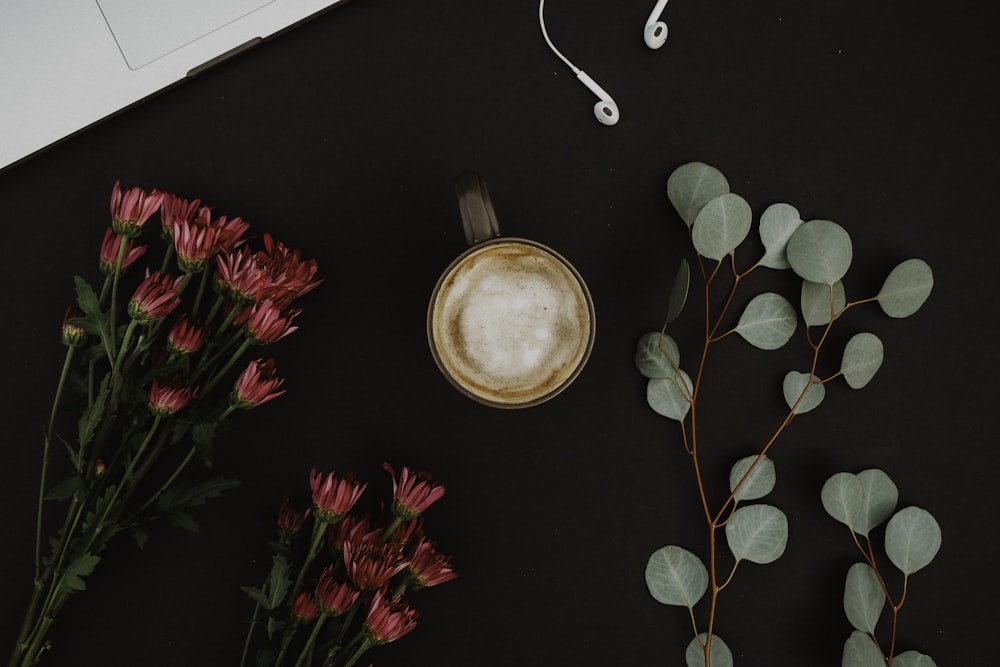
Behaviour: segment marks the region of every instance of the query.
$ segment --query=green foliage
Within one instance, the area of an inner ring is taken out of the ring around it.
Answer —
[[[898,654],[893,660],[893,667],[936,667],[936,663],[928,656],[913,650]]]
[[[812,220],[798,227],[789,239],[786,250],[788,261],[793,271],[804,280],[827,285],[831,285],[842,279],[852,262],[853,250],[851,239],[847,232],[838,224],[825,220]]]
[[[742,458],[733,465],[730,472],[729,483],[730,491],[734,493],[734,498],[737,502],[742,501],[759,499],[770,493],[775,486],[776,476],[774,464],[769,458],[752,455]]]
[[[761,241],[765,248],[765,255],[759,262],[763,266],[775,269],[785,269],[790,268],[786,251],[788,240],[798,227],[803,224],[798,211],[795,207],[788,204],[778,203],[770,206],[761,214],[759,226],[759,234]]]
[[[845,643],[842,660],[842,667],[885,667],[886,664],[878,647],[871,636],[855,629]]]
[[[942,540],[940,527],[930,513],[923,509],[911,506],[898,511],[888,522],[885,535],[885,547],[887,556],[898,569],[908,576],[923,568],[931,562],[940,548]]]
[[[707,590],[709,579],[708,571],[700,559],[693,553],[679,546],[669,545],[657,550],[649,557],[645,572],[647,586],[653,598],[664,604],[691,608],[700,600]]]
[[[877,296],[878,301],[883,310],[889,317],[902,318],[912,315],[921,307],[928,297],[934,284],[932,269],[921,259],[911,259],[901,263],[893,269],[886,279]]]
[[[91,553],[85,553],[74,560],[65,568],[59,586],[59,590],[66,592],[71,592],[86,590],[86,584],[82,578],[92,573],[94,569],[101,559],[99,556]]]
[[[884,350],[882,342],[875,334],[865,332],[854,335],[845,347],[842,359],[840,372],[849,386],[854,389],[859,389],[867,385],[881,367],[884,357]]]
[[[886,599],[877,574],[867,563],[854,563],[848,572],[845,584],[844,601],[844,609],[849,622],[857,629],[870,634],[874,634],[876,625],[884,607]]]
[[[723,640],[718,635],[713,634],[711,639],[710,662],[710,667],[732,667],[734,663],[732,652]],[[705,658],[703,646],[708,642],[707,633],[701,633],[698,637],[691,640],[685,652],[685,659],[686,667],[705,667]]]
[[[813,282],[807,280],[802,282],[800,297],[800,305],[804,321],[807,326],[821,326],[829,324],[834,317],[843,310],[847,303],[845,290],[842,281],[835,282],[832,286]]]
[[[693,162],[681,166],[670,175],[667,182],[667,196],[689,228],[693,225],[698,214],[707,203],[717,197],[730,192],[730,187],[724,175],[715,168],[700,162]]]
[[[784,552],[788,538],[788,524],[786,515],[775,506],[763,504],[755,504],[738,508],[726,524],[725,533],[729,547],[737,561],[746,560],[760,564],[770,563],[778,559]]]
[[[825,385],[820,378],[812,374],[790,371],[785,375],[782,385],[782,392],[786,403],[791,411],[795,414],[803,414],[816,408],[824,400],[826,391]]]
[[[671,337],[659,332],[649,332],[641,337],[638,343],[635,358],[635,364],[640,373],[647,378],[673,378],[676,374],[676,370],[679,366],[680,355],[677,344]]]
[[[647,384],[647,402],[654,411],[663,416],[681,422],[687,415],[690,410],[693,385],[689,376],[683,370],[679,370],[674,377],[666,378],[653,378]]]
[[[728,193],[717,197],[709,201],[698,214],[692,228],[692,240],[696,251],[703,257],[719,261],[732,252],[747,238],[752,224],[752,212],[748,203],[739,195]]]
[[[666,318],[666,323],[674,322],[680,314],[686,302],[688,294],[690,282],[690,265],[686,260],[682,259],[670,293]]]
[[[748,342],[761,349],[770,350],[781,348],[790,340],[797,327],[797,316],[794,308],[785,297],[772,292],[768,292],[756,296],[749,302],[734,330]]]

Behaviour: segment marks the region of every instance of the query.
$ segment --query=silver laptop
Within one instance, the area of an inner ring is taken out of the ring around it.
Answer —
[[[347,0],[0,0],[0,170],[82,129],[303,20]]]

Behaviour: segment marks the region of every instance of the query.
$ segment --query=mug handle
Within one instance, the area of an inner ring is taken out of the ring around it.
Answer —
[[[456,179],[456,189],[460,212],[467,242],[470,246],[483,241],[494,238],[500,235],[499,226],[489,193],[484,180],[481,175],[473,171],[461,173]]]

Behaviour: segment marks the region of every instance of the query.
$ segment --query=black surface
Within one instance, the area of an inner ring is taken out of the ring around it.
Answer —
[[[785,555],[772,566],[743,565],[721,603],[718,628],[742,665],[836,665],[850,628],[841,611],[844,572],[854,559],[848,536],[819,506],[819,488],[833,472],[879,466],[894,477],[905,503],[928,508],[943,527],[939,558],[912,578],[897,645],[927,652],[941,665],[988,665],[991,596],[997,589],[992,511],[997,457],[994,410],[997,151],[996,39],[981,2],[676,1],[666,7],[671,38],[657,53],[644,47],[641,30],[653,2],[549,2],[548,32],[562,51],[613,95],[622,111],[619,126],[601,127],[590,113],[595,99],[542,42],[535,3],[356,0],[0,175],[5,254],[3,454],[0,506],[5,508],[0,644],[7,652],[28,599],[40,436],[63,354],[57,332],[76,272],[92,274],[114,179],[200,198],[318,259],[326,283],[303,301],[302,330],[274,347],[289,393],[239,420],[216,465],[245,484],[200,512],[201,535],[160,530],[141,554],[126,540],[112,547],[85,592],[72,599],[55,629],[47,665],[235,665],[251,607],[238,586],[259,582],[265,571],[271,514],[286,494],[304,495],[309,467],[353,471],[385,491],[384,460],[430,470],[449,490],[428,515],[429,529],[453,558],[461,579],[420,596],[421,624],[411,636],[370,655],[377,665],[678,665],[691,631],[685,611],[652,601],[642,578],[648,554],[668,542],[706,551],[691,469],[674,424],[652,413],[631,359],[638,336],[660,326],[677,260],[686,251],[684,227],[665,198],[665,177],[684,161],[703,160],[721,169],[757,214],[776,200],[795,204],[805,218],[834,219],[851,233],[856,251],[847,290],[872,294],[896,261],[921,256],[935,269],[936,287],[926,306],[909,320],[889,320],[872,308],[849,320],[840,335],[871,328],[886,342],[886,363],[871,385],[856,393],[838,383],[819,410],[797,419],[774,453],[780,481],[770,500],[788,514],[792,535]],[[550,403],[519,412],[485,408],[459,395],[435,368],[425,340],[425,303],[441,270],[464,248],[452,179],[466,168],[485,174],[504,232],[548,244],[573,261],[587,280],[597,307],[598,337],[589,366],[573,386]],[[760,353],[733,339],[710,366],[705,427],[724,454],[709,464],[723,490],[728,462],[751,447],[782,415],[779,382],[794,353]],[[688,357],[698,332],[689,319]]]

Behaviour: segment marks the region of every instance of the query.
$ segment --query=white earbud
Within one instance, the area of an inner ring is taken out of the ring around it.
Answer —
[[[548,35],[544,21],[544,0],[539,0],[539,22],[544,39],[549,47],[574,73],[581,82],[600,99],[594,106],[595,117],[604,125],[615,125],[619,119],[619,108],[607,92],[602,88],[588,75],[573,64],[555,47]],[[664,4],[667,0],[661,0]]]
[[[657,2],[648,18],[644,28],[644,40],[648,47],[654,49],[658,49],[663,46],[667,38],[668,30],[666,23],[659,20],[668,0],[657,0]]]
[[[591,77],[581,70],[577,72],[577,78],[600,99],[595,105],[594,110],[595,116],[602,124],[609,125],[615,125],[619,119],[619,110],[617,105],[607,92],[600,87]]]

